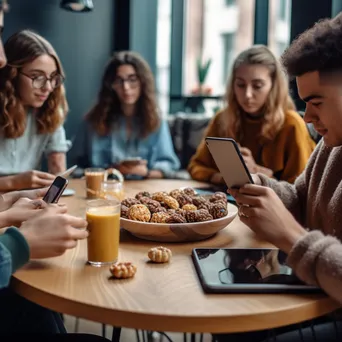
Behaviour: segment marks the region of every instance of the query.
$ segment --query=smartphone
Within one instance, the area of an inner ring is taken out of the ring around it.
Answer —
[[[60,176],[57,176],[51,185],[47,192],[43,198],[43,200],[47,203],[57,203],[60,197],[68,184],[68,180]]]
[[[248,183],[254,183],[250,173],[245,163],[238,146],[234,139],[228,138],[206,137],[205,140],[207,146],[228,188],[239,188],[244,185]]]
[[[65,171],[58,174],[58,176],[63,177],[65,178],[69,176],[75,171],[78,166],[79,165],[75,165],[71,167]]]
[[[123,160],[119,163],[126,165],[132,166],[139,165],[143,159],[140,157],[131,157],[133,158],[128,158],[124,160]]]

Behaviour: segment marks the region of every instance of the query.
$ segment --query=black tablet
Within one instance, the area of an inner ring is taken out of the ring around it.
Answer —
[[[224,192],[226,195],[228,203],[229,202],[236,204],[234,197],[233,197],[227,193],[227,186],[222,187],[216,186],[211,186],[209,187],[194,187],[194,189],[197,193],[198,194],[202,196],[215,194],[213,193],[218,192]]]
[[[196,248],[192,252],[192,258],[201,284],[203,289],[206,293],[270,293],[321,292],[321,288],[307,285],[300,280],[294,273],[290,267],[286,265],[286,254],[278,249],[260,249],[222,248],[218,249]]]

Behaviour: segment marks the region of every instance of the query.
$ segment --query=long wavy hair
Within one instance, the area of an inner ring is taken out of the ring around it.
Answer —
[[[286,77],[279,62],[270,50],[265,45],[255,45],[240,53],[235,60],[230,78],[227,85],[226,96],[227,105],[223,111],[221,117],[222,124],[220,126],[222,131],[221,133],[239,141],[243,138],[243,133],[241,127],[242,116],[243,110],[239,104],[234,91],[234,85],[237,69],[242,65],[262,65],[268,68],[272,82],[272,87],[265,104],[262,109],[263,113],[263,123],[260,137],[269,140],[273,140],[284,124],[286,110],[296,110],[294,103],[290,96]]]
[[[140,82],[141,93],[136,105],[136,116],[135,118],[138,122],[139,131],[138,133],[140,137],[144,138],[157,129],[160,124],[160,117],[158,113],[153,75],[147,62],[139,54],[129,51],[122,51],[114,54],[107,65],[102,79],[102,83],[97,102],[93,108],[89,112],[86,116],[86,119],[98,134],[102,136],[107,135],[113,130],[117,129],[120,118],[124,116],[121,107],[120,100],[112,86],[117,74],[118,68],[123,65],[130,65],[134,68]]]
[[[64,76],[63,68],[56,52],[49,42],[39,35],[29,30],[23,30],[16,33],[9,38],[4,45],[5,53],[7,57],[7,64],[4,68],[0,69],[0,128],[5,138],[16,138],[22,136],[26,128],[26,111],[19,97],[17,89],[18,79],[20,70],[28,63],[32,62],[38,57],[44,55],[49,55],[55,60],[58,73]],[[63,85],[53,90],[41,108],[37,109],[35,113],[35,117],[38,134],[42,134],[53,133],[63,122],[68,110],[68,106]]]

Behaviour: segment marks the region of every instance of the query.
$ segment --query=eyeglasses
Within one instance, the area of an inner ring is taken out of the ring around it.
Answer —
[[[49,81],[52,88],[54,89],[58,87],[63,84],[64,80],[63,76],[59,74],[57,74],[49,78],[44,75],[35,76],[31,76],[24,73],[20,71],[19,73],[31,79],[33,88],[38,89],[40,89],[46,86],[47,82],[48,81]]]
[[[114,82],[113,82],[112,86],[114,89],[120,87],[124,87],[124,85],[127,81],[128,86],[133,89],[138,87],[139,83],[139,79],[137,75],[134,75],[130,76],[126,79],[124,79],[120,77],[115,78]]]

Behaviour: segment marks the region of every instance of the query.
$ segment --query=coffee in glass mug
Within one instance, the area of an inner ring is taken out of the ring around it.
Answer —
[[[86,189],[86,197],[89,199],[94,199],[100,197],[101,187],[102,182],[104,181],[106,172],[105,169],[101,168],[87,168],[86,170],[85,168]]]

